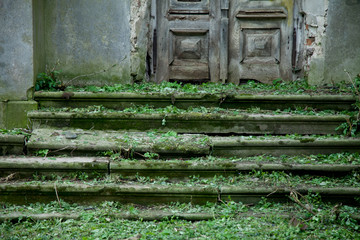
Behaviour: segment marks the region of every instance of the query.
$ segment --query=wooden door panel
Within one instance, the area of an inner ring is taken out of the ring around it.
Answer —
[[[229,81],[237,84],[242,80],[254,79],[266,83],[272,83],[273,79],[281,78],[285,80],[291,80],[292,76],[292,60],[291,62],[292,52],[293,22],[292,15],[293,7],[293,0],[287,0],[260,1],[248,0],[230,0],[229,29],[229,42]],[[288,2],[287,6],[284,2]]]
[[[157,81],[179,80],[184,81],[188,80],[217,81],[219,77],[220,70],[218,61],[220,52],[219,49],[219,25],[218,27],[220,9],[218,7],[220,3],[216,0],[169,0],[165,1],[161,1],[157,12],[158,38],[157,72],[156,77]]]

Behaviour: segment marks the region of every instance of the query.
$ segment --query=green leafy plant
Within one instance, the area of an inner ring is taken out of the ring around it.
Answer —
[[[42,149],[35,152],[35,154],[36,156],[45,157],[48,155],[49,151],[49,149]]]
[[[60,73],[60,71],[56,70],[56,66],[58,65],[58,61],[57,63],[53,65],[53,67],[49,69],[47,66],[45,72],[39,73],[37,76],[35,87],[35,91],[46,90],[52,90],[50,91],[59,90],[64,90],[65,88],[61,81],[60,81],[58,77]]]
[[[145,158],[151,160],[155,159],[159,159],[159,154],[151,152],[146,152],[144,155]]]

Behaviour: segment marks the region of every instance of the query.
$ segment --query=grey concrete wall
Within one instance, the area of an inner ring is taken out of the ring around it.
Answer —
[[[130,83],[131,45],[130,39],[131,35],[130,24],[130,0],[49,0],[45,0],[44,9],[44,16],[45,24],[44,28],[45,46],[45,61],[48,66],[54,65],[58,61],[60,62],[56,68],[61,71],[61,78],[66,83],[74,85],[99,85],[119,83]],[[71,82],[68,81],[82,75],[88,75],[77,78]]]
[[[0,3],[0,59],[0,101],[9,100],[27,100],[31,95],[31,89],[34,83],[33,58],[33,32],[32,9],[32,0],[1,0]]]
[[[344,71],[345,68],[351,75],[353,77],[360,73],[360,0],[329,0],[327,36],[325,46],[326,50],[325,53],[324,76],[327,81],[331,83],[333,82],[348,81],[348,77]]]

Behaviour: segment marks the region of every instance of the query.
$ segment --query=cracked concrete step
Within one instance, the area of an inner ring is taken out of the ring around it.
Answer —
[[[147,153],[155,154],[161,158],[173,157],[177,158],[184,157],[191,157],[212,155],[219,157],[243,157],[261,155],[265,154],[274,156],[289,155],[295,155],[326,154],[346,152],[360,152],[360,138],[303,136],[266,137],[211,137],[206,135],[196,134],[177,134],[174,132],[163,133],[153,132],[137,132],[103,131],[95,130],[87,131],[79,129],[60,130],[56,129],[35,129],[27,145],[28,152],[35,153],[39,150],[48,150],[49,155],[69,154],[71,156],[81,155],[94,156],[100,152],[109,151],[119,152],[123,157],[130,158],[145,158],[144,154]]]
[[[320,164],[316,165],[308,164],[284,163],[268,163],[264,162],[260,163],[225,160],[196,162],[198,161],[185,161],[181,160],[175,161],[148,160],[118,161],[112,161],[108,158],[98,157],[2,157],[0,160],[0,181],[4,182],[19,179],[32,177],[36,175],[40,178],[43,176],[51,177],[58,176],[68,176],[85,173],[88,179],[110,176],[116,176],[120,175],[124,177],[144,176],[149,177],[166,177],[170,179],[180,179],[187,178],[191,176],[212,177],[216,176],[236,176],[242,173],[257,171],[264,171],[268,172],[277,171],[282,171],[289,173],[302,175],[306,174],[326,176],[343,176],[360,170],[360,165],[348,164]]]
[[[355,102],[355,98],[350,95],[262,95],[258,94],[230,95],[219,94],[197,93],[190,94],[186,93],[130,93],[126,92],[112,93],[71,92],[35,92],[35,100],[39,103],[40,107],[73,107],[80,108],[92,105],[101,105],[108,108],[117,109],[122,109],[130,107],[134,105],[150,105],[156,107],[165,107],[169,105],[175,105],[176,107],[185,109],[198,106],[211,107],[234,108],[240,109],[257,108],[274,110],[300,107],[302,108],[309,107],[321,110],[333,109],[334,110],[352,110],[352,106]]]
[[[156,113],[150,114],[141,114],[117,112],[92,113],[58,112],[35,111],[29,113],[28,117],[32,123],[33,129],[50,127],[63,128],[68,127],[86,129],[109,130],[123,130],[146,131],[154,129],[165,132],[170,131],[181,133],[231,134],[272,134],[276,135],[295,134],[334,134],[341,133],[341,131],[336,131],[337,127],[349,119],[348,115],[330,115],[320,116],[285,114],[258,114],[242,113],[234,115],[233,114],[211,113],[199,113],[193,112],[177,114],[162,114]]]
[[[331,202],[340,202],[348,204],[358,204],[355,199],[360,197],[360,189],[349,187],[335,187],[331,188],[306,186],[302,187],[259,187],[249,186],[245,187],[233,186],[228,186],[216,187],[205,185],[187,186],[169,185],[171,186],[159,185],[119,184],[76,183],[72,182],[65,183],[47,182],[32,183],[22,182],[16,182],[14,183],[5,183],[0,185],[0,202],[4,202],[18,204],[22,204],[34,202],[49,202],[57,200],[56,192],[59,198],[67,202],[89,203],[93,202],[110,201],[115,201],[123,203],[143,204],[145,205],[175,202],[199,204],[204,204],[208,202],[226,201],[230,199],[237,202],[240,201],[244,203],[256,203],[264,197],[271,201],[288,201],[291,192],[295,192],[304,195],[310,193],[318,193],[325,200]]]

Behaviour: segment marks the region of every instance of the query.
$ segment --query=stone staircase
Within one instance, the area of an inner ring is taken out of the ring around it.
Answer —
[[[256,203],[265,197],[273,201],[287,201],[292,193],[306,194],[310,192],[319,194],[328,201],[358,205],[360,195],[359,166],[360,139],[340,136],[337,127],[350,117],[340,112],[350,110],[355,98],[351,96],[325,95],[241,95],[168,93],[141,93],[37,92],[34,99],[39,102],[40,110],[27,113],[33,130],[30,137],[5,135],[2,139],[3,156],[0,160],[0,202],[24,203],[54,201],[60,199],[71,202],[87,203],[107,200],[128,203],[145,204],[178,202],[205,203],[231,200],[246,203]],[[316,109],[315,113],[311,111],[305,109]],[[22,151],[26,156],[19,156]]]

